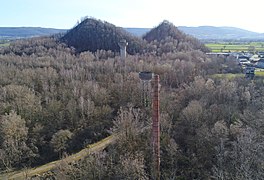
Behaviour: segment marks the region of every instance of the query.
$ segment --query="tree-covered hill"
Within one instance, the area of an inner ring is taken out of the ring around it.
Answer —
[[[75,48],[77,52],[89,51],[94,52],[98,50],[110,50],[114,52],[118,52],[119,50],[118,42],[125,38],[129,45],[127,49],[129,54],[133,54],[141,52],[144,45],[143,40],[130,34],[123,29],[112,24],[91,18],[87,18],[78,25],[72,29],[61,38],[62,42],[65,42],[66,44]]]
[[[123,28],[117,27],[112,24],[91,18],[87,18],[67,33],[60,40],[65,43],[69,46],[75,48],[77,53],[78,52],[88,51],[95,52],[98,50],[109,50],[114,52],[118,52],[119,50],[118,42],[123,39],[127,39],[125,40],[128,41],[128,45],[127,50],[129,54],[141,53],[146,52],[157,52],[156,55],[161,55],[162,53],[173,52],[200,50],[204,52],[209,50],[197,39],[184,33],[171,23],[167,21],[163,21],[160,25],[152,29],[141,38],[133,35],[129,33]]]
[[[173,37],[174,39],[183,40],[185,35],[179,30],[171,23],[165,20],[166,21],[164,21],[156,27],[150,30],[143,38],[149,42],[156,40],[159,41],[166,39],[169,36]]]
[[[155,28],[152,29],[147,33],[143,36],[143,39],[150,43],[157,45],[156,41],[157,43],[158,41],[159,45],[163,45],[163,48],[168,49],[165,51],[172,51],[169,49],[173,48],[173,51],[185,51],[196,50],[200,50],[204,52],[207,52],[208,50],[199,40],[193,37],[186,34],[178,29],[176,26],[169,22],[165,20],[159,25]]]

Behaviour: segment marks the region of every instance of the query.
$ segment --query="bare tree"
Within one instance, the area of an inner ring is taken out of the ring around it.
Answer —
[[[0,167],[3,168],[10,168],[15,166],[21,163],[26,159],[32,156],[31,152],[26,143],[28,136],[28,129],[26,126],[26,121],[23,119],[13,111],[10,112],[10,113],[0,117],[0,152],[1,160]]]
[[[51,143],[50,141],[52,148],[53,146],[54,151],[59,153],[60,158],[62,157],[63,151],[64,153],[67,147],[68,147],[68,143],[72,136],[72,133],[68,130],[60,130],[52,136]]]

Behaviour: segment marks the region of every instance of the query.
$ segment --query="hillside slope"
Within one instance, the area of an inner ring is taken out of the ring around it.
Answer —
[[[225,27],[205,26],[192,27],[182,26],[178,26],[178,29],[183,32],[197,38],[201,40],[214,39],[243,39],[245,40],[250,39],[263,40],[264,38],[264,33],[258,33],[239,28],[233,27]],[[126,28],[127,31],[137,36],[142,36],[146,34],[147,32],[151,30],[151,28]]]
[[[238,28],[232,27],[220,27],[208,26],[190,27],[182,26],[178,28],[188,34],[192,35],[199,39],[264,39],[264,34],[254,32]]]
[[[167,21],[163,21],[160,25],[155,28],[152,29],[147,33],[143,36],[143,39],[150,43],[160,45],[158,46],[163,46],[162,50],[163,49],[168,52],[181,51],[200,50],[204,52],[207,52],[208,50],[199,40],[189,35],[188,35],[181,31],[175,26],[171,23]],[[155,43],[158,42],[159,44]]]
[[[51,35],[59,33],[63,33],[67,31],[68,30],[62,29],[45,28],[37,27],[0,27],[0,39],[8,38],[11,39],[25,38],[32,37],[40,36]]]
[[[119,28],[110,23],[90,18],[87,18],[74,28],[70,30],[67,34],[60,39],[64,42],[69,46],[71,46],[75,48],[77,52],[89,51],[94,52],[101,49],[106,50],[110,50],[114,52],[118,52],[119,48],[118,44],[122,39],[126,39],[129,45],[127,48],[128,54],[134,54],[142,51],[142,46],[143,48],[144,43],[141,39],[132,35],[127,32],[122,28]]]

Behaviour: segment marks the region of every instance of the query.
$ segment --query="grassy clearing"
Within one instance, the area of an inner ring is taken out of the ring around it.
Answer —
[[[10,45],[10,43],[0,43],[0,47],[6,47]]]
[[[242,74],[234,74],[229,73],[225,74],[215,74],[211,76],[212,78],[227,79],[231,80],[238,77],[244,77],[245,75],[241,73]]]
[[[264,71],[255,71],[255,76],[264,77]]]
[[[233,80],[235,78],[242,78],[240,77],[244,78],[245,76],[246,75],[242,73],[236,74],[229,73],[225,74],[215,74],[211,75],[212,78],[225,79]],[[264,69],[260,69],[256,68],[255,73],[255,77],[260,78],[264,78]]]
[[[251,42],[249,43],[211,43],[205,44],[206,46],[212,50],[212,52],[234,52],[249,51],[253,46],[254,50],[255,51],[264,51],[264,42]]]

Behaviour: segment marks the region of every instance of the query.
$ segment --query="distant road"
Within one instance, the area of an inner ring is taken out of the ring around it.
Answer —
[[[90,145],[86,148],[77,153],[60,160],[54,161],[36,168],[29,169],[22,171],[18,171],[6,174],[0,175],[0,179],[3,180],[12,180],[10,179],[19,180],[23,180],[36,175],[41,175],[53,169],[58,165],[63,162],[67,162],[68,163],[72,162],[77,161],[89,155],[89,154],[101,151],[116,140],[116,136],[112,135],[96,143]]]

